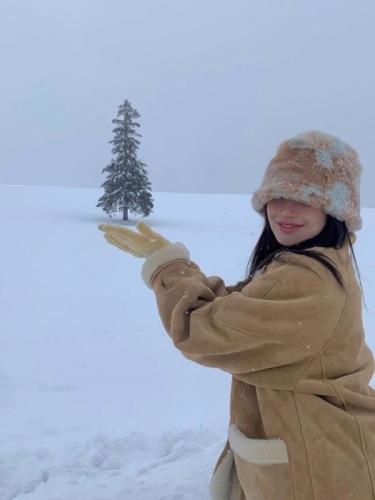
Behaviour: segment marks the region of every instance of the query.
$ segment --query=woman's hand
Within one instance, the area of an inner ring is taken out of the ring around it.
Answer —
[[[136,225],[137,232],[123,226],[110,224],[99,224],[98,229],[104,232],[104,236],[107,242],[132,255],[139,258],[146,258],[159,249],[164,248],[172,243],[159,234],[155,232],[144,222],[138,222]]]

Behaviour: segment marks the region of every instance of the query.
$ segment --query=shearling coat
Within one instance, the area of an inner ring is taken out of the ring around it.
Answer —
[[[145,264],[143,275],[155,292],[160,316],[175,345],[187,358],[205,366],[218,368],[232,374],[230,421],[228,440],[214,473],[210,489],[212,500],[375,500],[375,392],[369,385],[374,369],[373,356],[365,342],[362,320],[361,295],[350,258],[348,245],[339,250],[318,248],[335,264],[343,279],[342,288],[328,269],[310,257],[284,253],[239,292],[229,293],[220,277],[207,278],[178,247],[173,260],[173,249],[166,258],[161,252]]]

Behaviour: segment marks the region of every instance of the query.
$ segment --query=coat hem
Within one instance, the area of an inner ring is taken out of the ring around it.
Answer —
[[[211,480],[209,490],[211,500],[229,500],[231,497],[232,484],[233,480],[232,474],[234,463],[234,458],[232,450],[229,449],[221,462],[218,466]]]

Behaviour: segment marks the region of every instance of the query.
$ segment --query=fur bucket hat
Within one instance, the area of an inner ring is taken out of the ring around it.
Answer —
[[[304,203],[323,210],[327,214],[345,222],[349,231],[359,230],[362,226],[362,220],[360,214],[360,195],[359,190],[362,168],[356,151],[337,137],[318,131],[308,131],[297,135],[281,144],[267,168],[260,188],[254,192],[252,199],[252,207],[263,216],[266,204],[273,199],[284,198]]]

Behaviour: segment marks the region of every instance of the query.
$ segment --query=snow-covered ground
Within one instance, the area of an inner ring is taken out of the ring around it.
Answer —
[[[109,220],[96,206],[101,190],[0,185],[1,258],[0,265],[0,500],[208,500],[207,486],[216,460],[225,439],[228,416],[229,376],[217,370],[206,369],[187,361],[174,349],[159,321],[152,292],[140,280],[140,261],[108,245],[96,225]],[[261,226],[261,218],[251,210],[250,195],[204,195],[155,193],[155,210],[148,222],[172,241],[182,241],[190,248],[192,257],[207,274],[219,274],[230,284],[242,278],[248,258]],[[375,209],[363,209],[364,227],[355,246],[368,308],[364,313],[368,342],[375,351],[375,260],[373,248],[375,223]]]

